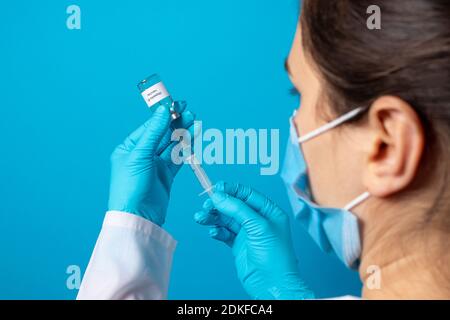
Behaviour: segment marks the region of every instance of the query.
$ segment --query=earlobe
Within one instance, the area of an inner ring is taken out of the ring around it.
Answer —
[[[387,197],[393,194],[400,192],[408,187],[413,181],[419,168],[424,147],[425,141],[423,127],[420,118],[412,107],[407,103],[401,99],[396,97],[385,96],[378,99],[373,103],[369,112],[369,124],[373,134],[373,138],[370,144],[370,151],[367,158],[367,169],[365,174],[364,181],[370,193],[375,196],[382,197]]]

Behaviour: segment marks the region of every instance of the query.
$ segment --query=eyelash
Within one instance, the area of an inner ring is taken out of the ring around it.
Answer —
[[[294,85],[289,91],[290,95],[295,96],[293,97],[297,97],[300,96],[300,92],[298,90]]]

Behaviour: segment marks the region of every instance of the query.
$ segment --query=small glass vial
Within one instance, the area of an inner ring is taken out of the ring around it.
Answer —
[[[167,105],[170,109],[171,115],[173,120],[178,119],[180,115],[175,108],[175,103],[170,95],[161,79],[158,74],[154,74],[138,83],[138,88],[141,93],[149,108],[161,105]]]

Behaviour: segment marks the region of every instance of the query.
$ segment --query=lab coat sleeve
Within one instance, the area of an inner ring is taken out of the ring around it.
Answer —
[[[110,300],[135,299],[158,300],[167,299],[167,293],[174,249],[177,243],[165,230],[145,219],[131,214],[115,211],[111,211],[106,214],[101,232],[96,244],[77,296],[77,300]]]

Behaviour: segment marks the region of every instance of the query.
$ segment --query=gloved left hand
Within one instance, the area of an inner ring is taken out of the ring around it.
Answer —
[[[187,104],[176,102],[176,108],[181,113],[181,117],[171,123],[169,108],[165,106],[161,106],[154,112],[149,120],[134,132],[120,145],[116,148],[111,157],[111,179],[109,205],[109,210],[120,211],[134,214],[147,219],[160,226],[164,223],[166,215],[170,192],[173,180],[181,166],[174,164],[171,158],[171,154],[174,147],[178,142],[171,141],[172,129],[181,128],[188,129],[193,137],[193,129],[194,115],[190,112],[185,110]]]
[[[298,271],[297,261],[292,243],[288,216],[274,203],[265,196],[250,188],[237,184],[221,183],[215,185],[213,195],[204,203],[203,210],[195,214],[194,218],[197,223],[210,226],[210,234],[213,238],[222,241],[232,248],[239,279],[250,296],[255,299],[313,299],[314,295],[304,285]]]

